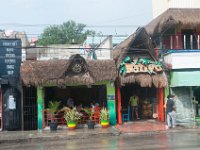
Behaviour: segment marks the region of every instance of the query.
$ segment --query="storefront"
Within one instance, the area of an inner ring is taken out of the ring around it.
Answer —
[[[129,105],[129,100],[132,95],[138,95],[139,99],[138,111],[140,119],[151,119],[155,118],[161,121],[165,121],[164,103],[164,89],[167,85],[167,78],[164,72],[164,68],[162,64],[156,60],[154,52],[152,50],[151,41],[144,28],[139,29],[127,39],[118,46],[115,50],[115,60],[117,64],[117,68],[119,77],[116,83],[117,99],[117,103],[118,123],[121,124],[123,120],[124,113],[127,113],[127,109]],[[129,116],[129,122],[133,117]]]
[[[169,67],[170,85],[169,85],[171,92],[175,95],[176,113],[177,114],[176,119],[178,125],[193,126],[195,125],[195,118],[199,117],[200,115],[200,83],[200,72],[199,67],[200,69],[199,63],[198,63],[200,59],[199,57],[200,51],[198,50],[190,50],[192,51],[184,50],[180,50],[178,51],[174,51],[170,53],[165,54],[164,57],[164,61]]]
[[[84,107],[89,107],[92,103],[97,104],[102,107],[108,107],[110,114],[110,125],[116,125],[115,95],[115,91],[114,82],[117,76],[115,62],[111,60],[86,60],[79,55],[72,55],[69,60],[60,60],[38,61],[28,61],[24,62],[21,68],[21,76],[24,87],[23,98],[24,102],[30,101],[32,106],[29,112],[33,112],[30,120],[24,112],[24,130],[38,129],[42,129],[45,124],[45,117],[43,112],[47,106],[49,101],[61,101],[62,106],[66,106],[69,98],[73,99],[75,105],[77,108],[80,104]],[[23,106],[25,110],[28,104]],[[30,128],[31,124],[35,125]],[[36,120],[32,119],[36,117]]]

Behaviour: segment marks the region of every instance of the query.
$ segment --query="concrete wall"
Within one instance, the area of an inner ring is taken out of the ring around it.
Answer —
[[[110,36],[104,40],[98,47],[100,49],[96,49],[95,52],[97,56],[97,59],[100,60],[111,59],[112,57],[112,50],[113,46],[112,41],[112,36]]]
[[[192,103],[192,96],[193,98],[192,88],[190,87],[173,87],[175,88],[171,88],[172,93],[175,94],[175,98],[176,112],[177,117],[176,115],[177,124],[179,125],[190,126],[194,125],[194,107]]]

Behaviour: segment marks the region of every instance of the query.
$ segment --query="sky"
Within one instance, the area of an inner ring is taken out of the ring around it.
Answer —
[[[78,23],[86,24],[88,29],[92,29],[105,35],[129,35],[133,33],[139,26],[143,26],[152,20],[152,7],[151,0],[1,0],[0,19],[0,29],[11,29],[17,31],[25,31],[29,38],[39,36],[42,32],[45,27],[56,24],[61,24],[66,21],[73,20]]]

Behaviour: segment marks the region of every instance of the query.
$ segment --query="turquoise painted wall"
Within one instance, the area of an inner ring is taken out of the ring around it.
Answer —
[[[107,95],[107,106],[110,113],[110,125],[116,125],[116,108],[115,93],[115,87],[113,82],[108,82],[106,83]]]
[[[44,104],[43,93],[43,88],[41,87],[37,87],[37,98],[38,112],[38,129],[42,129],[43,119],[43,113],[42,113],[44,108]]]

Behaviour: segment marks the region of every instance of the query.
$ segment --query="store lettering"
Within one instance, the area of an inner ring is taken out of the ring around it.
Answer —
[[[152,74],[154,72],[159,72],[163,71],[163,69],[160,65],[150,64],[146,66],[142,64],[136,64],[138,65],[132,64],[127,64],[129,63],[125,64],[126,66],[127,73],[133,73],[131,72],[136,73],[148,73]]]

